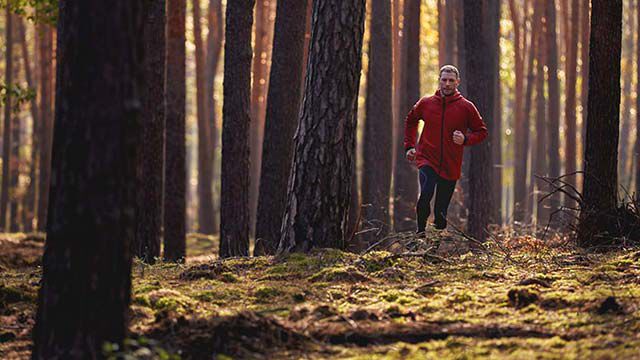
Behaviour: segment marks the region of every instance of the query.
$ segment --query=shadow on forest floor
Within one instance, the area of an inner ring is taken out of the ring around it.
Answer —
[[[148,339],[161,348],[184,359],[225,358],[328,358],[383,359],[420,358],[432,359],[465,358],[637,358],[640,348],[640,250],[629,249],[600,254],[584,252],[559,239],[543,242],[531,237],[498,237],[483,246],[475,246],[462,237],[449,234],[429,234],[420,240],[407,234],[385,251],[374,251],[361,255],[330,249],[317,250],[308,255],[292,254],[280,260],[272,257],[238,258],[219,261],[205,254],[215,246],[215,238],[190,236],[189,251],[199,256],[188,259],[187,265],[134,263],[131,314],[131,336],[135,339]],[[2,358],[28,359],[40,269],[37,254],[42,251],[42,237],[9,234],[0,236],[0,353]],[[139,350],[137,359],[147,358]]]

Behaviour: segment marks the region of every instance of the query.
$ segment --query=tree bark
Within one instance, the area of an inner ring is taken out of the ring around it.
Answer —
[[[598,85],[589,87],[586,150],[585,148],[585,169],[583,199],[585,204],[581,212],[577,235],[579,244],[586,247],[600,244],[608,240],[597,235],[607,230],[607,221],[602,221],[602,212],[612,213],[617,206],[617,156],[620,107],[620,76],[622,0],[592,0],[593,14],[591,18],[591,34],[589,54],[589,83]]]
[[[223,126],[222,139],[221,214],[220,257],[249,256],[249,146],[248,141],[250,120],[251,68],[252,53],[251,48],[251,32],[255,0],[249,0],[240,2],[231,2],[227,4],[225,38],[224,83]]]
[[[54,151],[52,159],[52,176],[43,269],[34,336],[33,359],[89,359],[102,358],[102,346],[106,341],[122,345],[126,334],[131,282],[131,256],[129,248],[134,232],[136,146],[140,106],[138,91],[141,84],[142,62],[138,52],[142,45],[142,0],[123,2],[66,2],[61,8],[58,23],[59,45],[57,49],[58,71]]]
[[[580,34],[581,48],[580,52],[581,64],[581,95],[582,118],[581,135],[581,144],[584,144],[586,139],[586,123],[588,112],[587,102],[588,104],[589,66],[589,54],[590,32],[590,1],[583,1],[581,4]],[[581,164],[580,168],[584,169],[584,164]],[[583,145],[582,152],[584,153],[585,149]]]
[[[140,118],[141,130],[138,145],[139,162],[137,166],[136,232],[132,248],[132,253],[148,263],[153,263],[160,255],[162,216],[163,180],[165,113],[165,24],[165,0],[151,0],[146,2],[145,7],[143,37],[145,58],[144,71],[144,85],[141,89],[142,109]]]
[[[576,142],[577,138],[576,101],[577,65],[577,59],[579,27],[579,0],[572,0],[570,8],[570,29],[567,29],[568,35],[567,51],[566,88],[565,119],[566,127],[565,174],[569,174],[574,173],[577,169],[576,163],[577,159]],[[564,207],[576,208],[576,204],[568,197],[565,197]],[[575,176],[570,176],[565,179],[571,186],[576,186]]]
[[[373,0],[371,4],[371,15],[369,53],[369,64],[367,76],[366,103],[366,117],[364,127],[363,151],[362,198],[365,214],[363,221],[364,228],[378,229],[369,233],[365,237],[369,242],[386,235],[390,228],[389,205],[391,174],[391,154],[389,150],[392,146],[392,109],[391,105],[392,77],[391,11],[389,0]]]
[[[286,210],[282,226],[283,232],[277,253],[306,252],[313,248],[322,247],[343,248],[352,184],[352,167],[355,156],[356,105],[360,77],[363,34],[364,30],[365,0],[315,0],[313,10],[313,24],[310,54],[303,107],[297,132]],[[338,23],[332,19],[344,19]]]
[[[500,0],[492,0],[486,2],[486,13],[484,29],[487,29],[487,44],[492,55],[488,60],[491,66],[490,79],[491,83],[494,87],[492,106],[493,106],[485,116],[490,117],[491,124],[489,128],[490,134],[491,151],[492,167],[493,201],[495,205],[490,212],[490,223],[502,224],[502,172],[503,168],[502,159],[502,123],[499,78],[499,59],[500,49],[499,45],[500,37]]]
[[[637,130],[640,129],[640,46],[636,44],[636,95],[636,129],[635,152],[636,156],[635,161],[636,161],[635,174],[635,188],[636,198],[640,197],[640,132]],[[636,27],[636,33],[640,35],[640,1],[636,7],[636,16],[637,20]]]
[[[13,115],[11,131],[12,131],[11,140],[11,152],[8,158],[10,165],[10,170],[9,172],[10,178],[9,203],[10,201],[9,216],[9,228],[10,232],[16,232],[20,231],[19,226],[20,219],[19,208],[19,204],[20,200],[19,195],[20,191],[19,186],[20,164],[21,126],[21,119],[18,113],[14,114]],[[19,20],[12,14],[13,22]],[[16,67],[12,67],[13,72],[17,71]],[[16,27],[12,23],[11,27]]]
[[[273,55],[267,101],[261,175],[256,227],[256,242],[254,255],[270,255],[275,254],[281,234],[281,225],[286,203],[287,180],[290,174],[293,145],[293,137],[297,123],[302,93],[302,76],[307,6],[308,1],[292,0],[280,0],[278,4],[275,26],[273,48]]]
[[[489,11],[495,0],[478,1],[474,0],[464,0],[465,42],[468,99],[473,101],[481,114],[492,114],[494,110],[496,73],[495,68],[496,54],[492,49],[490,31],[484,19],[490,16]],[[470,194],[468,228],[469,233],[477,239],[483,242],[486,237],[486,228],[492,220],[491,211],[496,206],[494,194],[486,189],[493,189],[494,176],[491,172],[492,160],[491,142],[495,140],[489,138],[484,142],[473,147],[470,152],[471,154],[469,172],[469,188]],[[491,124],[490,129],[496,125]]]
[[[38,25],[39,29],[40,75],[40,111],[41,119],[39,128],[40,134],[40,165],[39,182],[38,219],[38,231],[45,231],[46,227],[47,218],[49,183],[50,183],[51,151],[53,120],[52,106],[53,100],[53,91],[52,87],[53,79],[53,30],[47,25]]]
[[[627,0],[628,10],[627,21],[623,21],[623,41],[621,70],[622,74],[621,80],[623,85],[622,93],[621,126],[619,142],[619,154],[618,173],[620,184],[624,189],[629,189],[631,178],[631,173],[629,165],[629,150],[631,122],[632,91],[633,71],[634,21],[633,11],[635,7],[632,0]]]
[[[186,150],[185,135],[185,99],[186,95],[185,78],[185,34],[186,0],[168,0],[167,12],[166,73],[166,86],[165,93],[166,115],[165,176],[164,199],[164,259],[168,261],[184,261],[186,254],[186,169],[185,154]]]
[[[535,122],[536,140],[534,166],[534,171],[531,178],[532,183],[536,185],[536,204],[537,202],[536,221],[536,225],[546,224],[550,213],[548,203],[544,202],[538,202],[541,196],[542,189],[545,183],[537,179],[535,176],[548,176],[548,162],[547,158],[548,150],[547,122],[545,89],[544,85],[545,79],[544,67],[546,63],[546,42],[547,38],[545,33],[544,18],[544,3],[538,3],[540,14],[538,26],[541,31],[538,40],[537,52],[536,101],[536,124]]]
[[[2,179],[0,201],[0,231],[6,231],[7,223],[7,213],[10,197],[10,178],[11,168],[10,164],[12,135],[11,127],[12,109],[12,99],[10,89],[13,82],[13,17],[10,8],[6,6],[6,42],[5,65],[6,97],[5,101],[4,116],[3,141],[3,151],[2,156],[3,160],[2,171]]]
[[[404,118],[420,97],[419,57],[420,53],[420,0],[404,0],[404,28],[401,49],[402,53],[400,57],[402,61],[401,87],[400,91],[401,97],[399,101],[402,116],[396,123],[397,142],[396,147],[396,161],[394,175],[394,228],[396,232],[412,230],[416,229],[416,222],[415,204],[418,193],[418,177],[417,172],[413,165],[406,160],[404,147],[401,139],[404,135]]]

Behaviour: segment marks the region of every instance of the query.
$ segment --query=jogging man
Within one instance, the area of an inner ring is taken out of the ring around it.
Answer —
[[[474,104],[462,96],[457,88],[460,82],[460,75],[458,69],[451,65],[445,65],[439,71],[439,88],[434,95],[421,98],[414,106],[406,118],[404,144],[407,159],[415,163],[419,169],[420,193],[416,208],[417,214],[417,233],[425,231],[427,219],[431,213],[430,203],[435,191],[434,218],[435,228],[439,230],[447,228],[446,214],[457,181],[460,177],[464,146],[470,146],[482,142],[488,135],[487,127]],[[424,126],[417,146],[416,141],[419,120],[423,120]]]

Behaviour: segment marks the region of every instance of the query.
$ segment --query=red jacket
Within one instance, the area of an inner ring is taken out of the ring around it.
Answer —
[[[405,136],[404,140],[405,152],[412,148],[416,147],[416,160],[418,168],[428,165],[434,169],[440,177],[450,180],[460,179],[463,154],[463,147],[477,144],[483,141],[488,135],[487,127],[474,104],[465,98],[457,91],[452,95],[446,97],[444,102],[439,90],[434,95],[421,98],[414,106],[407,116],[405,122]],[[458,145],[453,142],[453,133],[456,129],[465,134],[465,140],[463,145]],[[416,146],[416,139],[418,123],[422,118],[424,125],[419,142]]]

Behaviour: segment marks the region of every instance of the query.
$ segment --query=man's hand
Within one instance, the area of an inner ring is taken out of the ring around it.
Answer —
[[[411,161],[415,161],[416,156],[416,152],[415,148],[410,148],[412,149],[407,150],[406,155],[407,160]]]
[[[463,133],[461,131],[457,130],[453,132],[453,142],[458,145],[463,145],[464,143],[465,137]]]

